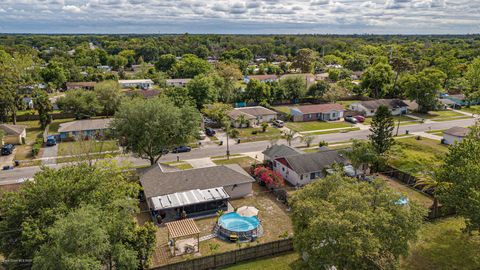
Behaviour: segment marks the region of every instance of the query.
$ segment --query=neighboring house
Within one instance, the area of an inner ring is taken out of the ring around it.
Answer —
[[[331,103],[327,104],[303,105],[290,108],[292,117],[294,122],[311,121],[318,121],[316,120],[325,121],[331,121],[338,120],[342,118],[344,113],[344,109],[342,105],[338,104]]]
[[[473,100],[468,103],[466,100],[465,95],[461,94],[451,95],[446,95],[448,94],[444,95],[443,94],[443,98],[448,99],[452,101],[457,105],[459,106],[474,105],[479,105],[480,103],[480,98],[478,99]]]
[[[244,82],[247,83],[252,79],[259,80],[257,81],[264,82],[271,82],[278,81],[278,76],[276,75],[250,75],[244,77]]]
[[[269,147],[261,153],[264,155],[264,161],[269,162],[273,162],[276,158],[290,156],[294,155],[303,154],[304,152],[296,148],[283,144],[277,145],[276,144],[270,147]]]
[[[315,179],[325,177],[327,173],[326,170],[332,167],[332,165],[337,164],[347,165],[347,159],[337,150],[323,150],[313,153],[307,153],[294,155],[290,155],[283,157],[276,158],[273,164],[273,169],[277,172],[282,175],[284,179],[294,186],[303,186],[311,182]]]
[[[461,108],[461,105],[458,104],[450,99],[445,98],[442,98],[438,99],[440,103],[443,107],[445,109],[450,108],[457,109]]]
[[[161,216],[161,219],[166,220],[177,219],[181,217],[181,213],[185,210],[187,217],[203,216],[215,214],[220,210],[227,210],[228,206],[228,200],[233,199],[242,198],[252,194],[252,183],[256,181],[237,164],[184,170],[173,170],[164,165],[156,164],[149,168],[139,170],[140,178],[140,182],[143,188],[143,194],[154,220],[158,220],[157,216]]]
[[[109,66],[105,65],[102,65],[95,67],[99,70],[106,72],[109,72],[113,69]]]
[[[448,129],[443,132],[443,143],[448,144],[453,144],[456,142],[460,143],[467,136],[470,131],[470,129],[462,127],[453,127],[449,129]]]
[[[139,71],[142,67],[142,65],[140,64],[138,65],[132,65],[132,70],[135,72]],[[145,64],[145,67],[148,69],[152,68],[155,66],[152,64]]]
[[[408,105],[403,101],[399,99],[379,99],[377,100],[363,101],[350,104],[349,109],[353,111],[359,112],[363,114],[368,117],[374,115],[380,106],[385,106],[391,111],[392,115],[397,116],[409,113],[408,112]]]
[[[329,77],[329,73],[318,73],[320,74],[315,74],[315,78],[317,81],[321,81],[321,80],[323,81],[328,79]]]
[[[60,139],[80,139],[101,138],[107,135],[108,131],[111,129],[110,125],[113,119],[111,118],[106,118],[104,119],[95,119],[79,120],[60,124],[58,131],[60,134]]]
[[[277,118],[277,112],[271,110],[261,106],[255,106],[251,107],[236,108],[229,113],[229,116],[233,125],[237,128],[241,127],[245,127],[257,125],[264,122],[271,122]],[[238,120],[241,115],[243,115],[247,121],[247,123],[240,125]]]
[[[66,89],[68,90],[79,89],[94,90],[94,88],[97,83],[98,82],[67,82],[66,85]]]
[[[8,144],[22,144],[25,142],[26,136],[26,126],[20,125],[0,124],[0,130],[2,130],[4,134],[3,141],[3,143]]]
[[[137,79],[133,80],[120,80],[118,81],[120,85],[121,88],[132,88],[149,89],[153,87],[154,83],[151,79]]]
[[[34,107],[34,103],[32,98],[30,97],[24,97],[23,99],[22,97],[22,102],[28,110],[29,109],[33,109]]]
[[[185,79],[168,79],[166,80],[166,84],[167,86],[180,87],[185,87],[186,85],[191,79],[187,78],[183,78]]]
[[[315,75],[308,73],[301,73],[297,74],[293,73],[294,74],[286,74],[281,76],[280,79],[281,80],[289,78],[301,78],[306,83],[307,89],[312,85],[316,83],[316,79]]]

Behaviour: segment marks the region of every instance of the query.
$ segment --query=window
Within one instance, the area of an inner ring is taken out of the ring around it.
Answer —
[[[300,175],[300,179],[303,180],[303,175],[304,174]]]
[[[316,174],[315,173],[311,173],[310,175],[310,179],[315,179]]]
[[[285,168],[282,167],[282,171],[285,171]]]

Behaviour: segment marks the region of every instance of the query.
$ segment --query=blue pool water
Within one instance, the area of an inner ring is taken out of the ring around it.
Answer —
[[[231,212],[233,213],[228,213],[223,215],[220,217],[218,222],[220,226],[228,230],[235,232],[245,232],[253,230],[257,228],[259,224],[259,221],[257,217],[244,217],[235,212]]]

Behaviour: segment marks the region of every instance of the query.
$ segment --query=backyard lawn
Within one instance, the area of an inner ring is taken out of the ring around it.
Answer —
[[[290,112],[290,108],[293,106],[275,106],[271,108],[277,111],[285,114],[289,114]]]
[[[292,236],[293,230],[289,215],[284,204],[277,201],[275,197],[270,193],[266,192],[264,188],[255,183],[253,185],[254,195],[246,198],[231,200],[230,203],[235,208],[243,206],[253,206],[260,210],[259,215],[264,231],[264,235],[257,240],[259,242],[245,243],[240,244],[223,241],[216,238],[200,242],[200,254],[195,255],[207,256],[215,253],[224,252],[259,243],[263,243],[278,240],[287,235]],[[193,258],[193,255],[188,255],[172,257],[167,249],[168,231],[164,225],[158,228],[156,235],[157,237],[157,246],[153,255],[151,267],[157,266]],[[211,234],[217,219],[216,217],[211,217],[194,220],[200,230],[202,236]],[[147,211],[137,215],[137,219],[140,224],[150,220],[150,215]]]
[[[348,109],[349,105],[353,103],[360,102],[362,101],[360,100],[347,100],[345,101],[338,101],[337,103],[341,105],[346,109]]]
[[[427,177],[434,167],[440,164],[443,156],[448,152],[448,147],[435,140],[424,138],[417,140],[413,137],[409,137],[407,138],[402,138],[398,139],[396,144],[393,148],[390,163],[394,167],[402,171],[413,174],[414,176],[421,177]]]
[[[298,132],[312,131],[329,129],[344,128],[350,128],[353,126],[352,125],[346,122],[341,121],[335,122],[314,121],[310,121],[308,122],[287,122],[286,125],[288,128]]]
[[[282,134],[281,130],[277,128],[269,126],[266,131],[267,132],[262,132],[262,128],[238,128],[239,134],[238,138],[240,138],[242,142],[253,141],[268,140],[274,138],[281,138]],[[257,134],[252,134],[252,131],[257,131]]]
[[[436,269],[440,270],[455,269],[471,270],[476,269],[480,269],[480,257],[478,256],[480,248],[480,236],[477,234],[469,235],[460,231],[465,227],[465,223],[463,219],[458,217],[452,217],[439,220],[434,222],[430,222],[423,225],[418,234],[419,238],[418,241],[410,246],[409,254],[406,258],[402,258],[400,262],[400,269],[409,270],[423,270]]]
[[[419,205],[424,206],[422,207],[428,208],[432,205],[433,201],[432,198],[410,187],[405,184],[398,181],[389,177],[383,176],[379,176],[379,178],[386,181],[389,186],[390,187],[396,191],[399,192],[408,197],[409,200],[413,201]]]
[[[119,149],[117,142],[112,140],[110,141],[95,141],[82,141],[66,142],[62,142],[58,144],[58,156],[72,155],[76,155],[88,153],[93,153],[111,151],[115,151]]]
[[[296,253],[293,252],[279,256],[260,259],[249,262],[243,263],[226,268],[223,269],[228,270],[251,270],[249,269],[258,270],[298,270],[302,269],[301,264],[300,256]]]

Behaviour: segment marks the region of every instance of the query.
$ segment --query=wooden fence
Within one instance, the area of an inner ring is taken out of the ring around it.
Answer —
[[[293,251],[293,241],[290,237],[289,239],[277,240],[277,241],[260,244],[227,252],[198,258],[172,264],[149,269],[152,270],[200,270],[215,269],[259,258],[271,256]]]

